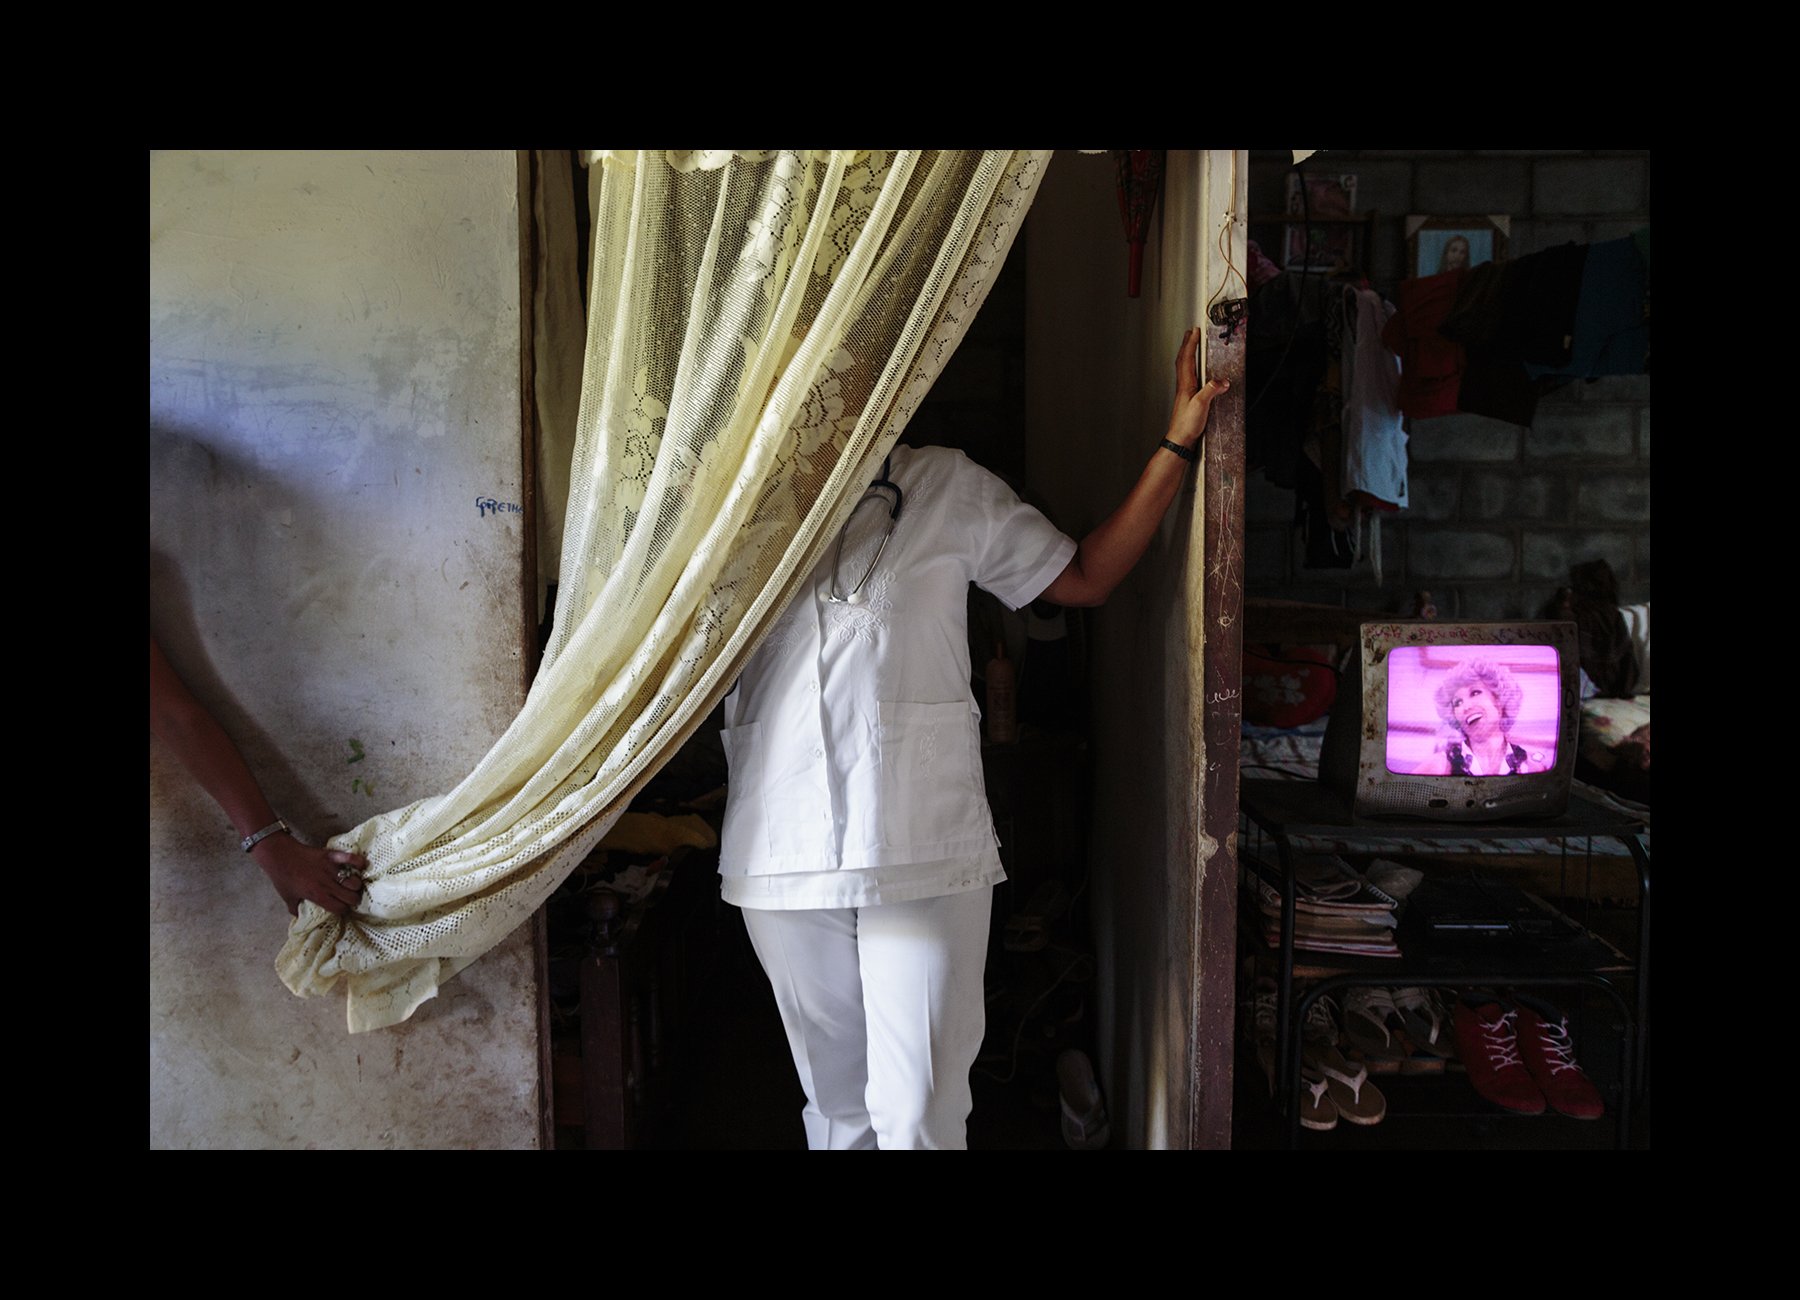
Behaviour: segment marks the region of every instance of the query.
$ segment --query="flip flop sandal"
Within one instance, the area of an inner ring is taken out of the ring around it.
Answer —
[[[1398,1073],[1403,1076],[1434,1076],[1443,1074],[1447,1068],[1447,1062],[1443,1058],[1418,1049],[1406,1035],[1400,1034],[1399,1040],[1409,1053],[1398,1063]]]
[[[1353,1059],[1360,1059],[1373,1074],[1397,1073],[1403,1061],[1410,1053],[1393,1031],[1398,1025],[1398,1014],[1387,989],[1379,987],[1357,987],[1346,992],[1343,1017],[1343,1037],[1350,1046]]]
[[[1393,1003],[1400,1016],[1404,1033],[1416,1050],[1442,1060],[1456,1055],[1451,1018],[1444,1013],[1442,1004],[1431,989],[1420,987],[1406,987],[1393,990]]]
[[[1067,1145],[1075,1150],[1097,1150],[1105,1148],[1110,1139],[1110,1128],[1102,1094],[1095,1079],[1089,1058],[1081,1050],[1069,1049],[1060,1054],[1056,1066],[1062,1115],[1062,1134]]]
[[[1458,1054],[1454,1024],[1454,992],[1439,988],[1432,988],[1430,994],[1442,1027],[1439,1038],[1433,1048],[1448,1059],[1456,1058]]]
[[[1380,1123],[1385,1116],[1387,1108],[1385,1097],[1370,1080],[1367,1069],[1350,1062],[1334,1047],[1309,1043],[1303,1053],[1303,1078],[1308,1068],[1324,1077],[1329,1098],[1334,1105],[1339,1117],[1353,1124],[1371,1126]]]
[[[1276,1089],[1275,1046],[1278,996],[1271,981],[1259,981],[1254,991],[1251,1020],[1247,1026],[1247,1033],[1253,1044],[1257,1060],[1268,1080],[1270,1095],[1274,1096]],[[1337,1108],[1330,1094],[1330,1081],[1319,1071],[1309,1068],[1303,1060],[1300,1102],[1300,1126],[1313,1131],[1327,1131],[1336,1127],[1338,1120]]]
[[[1340,1113],[1332,1092],[1332,1080],[1323,1074],[1303,1064],[1299,1119],[1302,1127],[1314,1131],[1327,1131],[1336,1127]]]
[[[1454,990],[1433,987],[1429,991],[1443,1026],[1438,1043],[1430,1050],[1443,1057],[1446,1070],[1467,1072],[1461,1059],[1454,1030],[1454,1006],[1456,998]]]
[[[1455,1037],[1455,1009],[1463,992],[1453,988],[1436,989],[1439,996],[1439,1003],[1444,1020],[1451,1026],[1449,1047],[1456,1053],[1445,1061],[1446,1071],[1467,1074],[1467,1067]]]

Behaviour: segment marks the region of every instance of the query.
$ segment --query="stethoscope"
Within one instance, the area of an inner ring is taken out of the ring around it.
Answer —
[[[861,603],[861,591],[875,570],[896,527],[904,502],[903,492],[889,477],[891,466],[891,454],[884,462],[881,476],[871,482],[847,519],[837,541],[831,583],[827,591],[820,594],[827,603],[853,605]],[[891,492],[890,521],[872,560],[862,577],[847,594],[840,596],[842,551],[851,521],[866,502],[873,499],[886,504],[885,492]]]

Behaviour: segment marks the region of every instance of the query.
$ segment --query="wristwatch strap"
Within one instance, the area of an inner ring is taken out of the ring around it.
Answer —
[[[250,835],[243,838],[240,842],[241,849],[247,853],[263,840],[276,833],[285,833],[292,834],[291,830],[284,820],[278,818],[275,822]]]

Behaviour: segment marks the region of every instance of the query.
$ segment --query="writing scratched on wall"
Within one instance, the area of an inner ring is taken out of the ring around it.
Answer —
[[[490,514],[523,514],[522,506],[516,503],[499,501],[491,497],[485,497],[476,496],[475,503],[481,516],[485,518]]]

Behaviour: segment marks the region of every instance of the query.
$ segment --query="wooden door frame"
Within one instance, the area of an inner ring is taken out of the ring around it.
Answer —
[[[1240,324],[1230,332],[1206,321],[1205,373],[1228,380],[1232,389],[1214,408],[1201,467],[1201,566],[1189,573],[1190,633],[1200,644],[1198,680],[1191,683],[1189,729],[1203,756],[1193,911],[1193,969],[1188,1146],[1203,1149],[1228,1149],[1231,1140],[1236,989],[1238,761],[1241,712],[1247,326]],[[1208,284],[1219,288],[1220,301],[1247,294],[1247,287],[1233,269],[1246,266],[1247,150],[1211,150],[1202,152],[1202,229],[1216,230],[1225,212],[1236,214],[1224,236],[1230,266],[1209,268]]]

